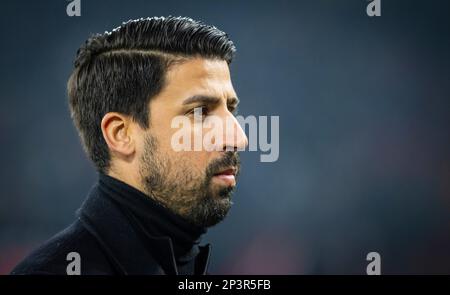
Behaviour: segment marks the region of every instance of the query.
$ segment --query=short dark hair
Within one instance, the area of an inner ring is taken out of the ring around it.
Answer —
[[[179,61],[198,56],[208,58],[225,60],[230,65],[236,50],[233,43],[229,38],[227,34],[213,26],[206,25],[190,18],[169,16],[145,18],[124,22],[121,26],[109,32],[93,35],[78,49],[73,71],[68,82],[69,105],[72,118],[81,138],[84,149],[99,171],[106,172],[110,165],[110,153],[101,131],[101,121],[104,115],[109,112],[118,112],[129,116],[144,128],[148,128],[149,117],[148,104],[151,98],[160,93],[165,84],[165,76],[170,66]]]

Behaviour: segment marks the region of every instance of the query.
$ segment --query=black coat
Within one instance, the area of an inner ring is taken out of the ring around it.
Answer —
[[[67,266],[73,260],[67,260],[68,253],[73,252],[79,253],[81,260],[81,275],[135,275],[178,274],[170,239],[166,237],[152,237],[151,242],[144,244],[117,205],[109,199],[102,197],[99,188],[95,186],[78,212],[78,219],[67,228],[35,250],[18,265],[14,269],[11,274],[17,275],[24,274],[45,274],[66,275]],[[200,252],[196,258],[195,263],[196,274],[206,274],[209,261],[211,245],[200,246]]]

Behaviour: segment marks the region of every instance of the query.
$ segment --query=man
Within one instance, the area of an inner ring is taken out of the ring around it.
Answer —
[[[77,213],[78,218],[74,223],[33,252],[13,270],[12,274],[122,274],[206,274],[210,253],[210,245],[200,246],[200,240],[206,229],[220,222],[226,215],[232,205],[231,196],[239,169],[238,151],[247,146],[247,139],[233,114],[237,106],[238,100],[230,79],[229,67],[235,51],[233,43],[224,32],[188,18],[176,17],[156,17],[129,21],[110,32],[93,36],[78,50],[74,70],[68,82],[68,94],[71,114],[86,151],[99,173],[99,179]],[[183,129],[184,138],[197,137],[200,131],[207,131],[210,127],[196,122],[199,109],[202,120],[212,116],[233,126],[223,130],[223,137],[217,137],[212,141],[216,146],[214,150],[196,149],[175,150],[173,146],[175,133],[181,130],[172,127],[173,118],[181,117],[192,123],[192,128]],[[79,262],[79,270],[72,262],[72,256]]]

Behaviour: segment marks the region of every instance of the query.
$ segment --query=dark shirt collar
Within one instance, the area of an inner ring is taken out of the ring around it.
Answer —
[[[201,228],[190,223],[185,219],[169,210],[147,195],[135,188],[115,178],[101,173],[99,176],[100,189],[105,191],[107,196],[129,211],[147,234],[156,237],[170,237],[174,248],[174,253],[177,258],[184,256],[193,250],[191,249],[200,243],[202,235],[206,233],[206,228]]]
[[[124,272],[144,274],[145,266],[150,261],[138,261],[132,257],[146,257],[150,260],[156,260],[163,269],[162,273],[177,274],[177,264],[180,260],[184,264],[186,260],[195,259],[195,274],[205,274],[209,260],[210,245],[199,246],[200,240],[206,229],[195,226],[158,203],[140,191],[119,180],[100,173],[98,183],[92,190],[88,198],[80,211],[80,215],[90,229],[113,254]],[[147,272],[154,273],[154,269]]]

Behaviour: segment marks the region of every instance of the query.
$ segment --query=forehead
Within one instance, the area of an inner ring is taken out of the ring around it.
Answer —
[[[227,62],[223,60],[195,58],[173,66],[168,72],[166,76],[166,84],[161,94],[171,101],[181,100],[187,97],[200,94],[205,95],[211,95],[224,98],[236,96],[231,81],[229,69]]]

